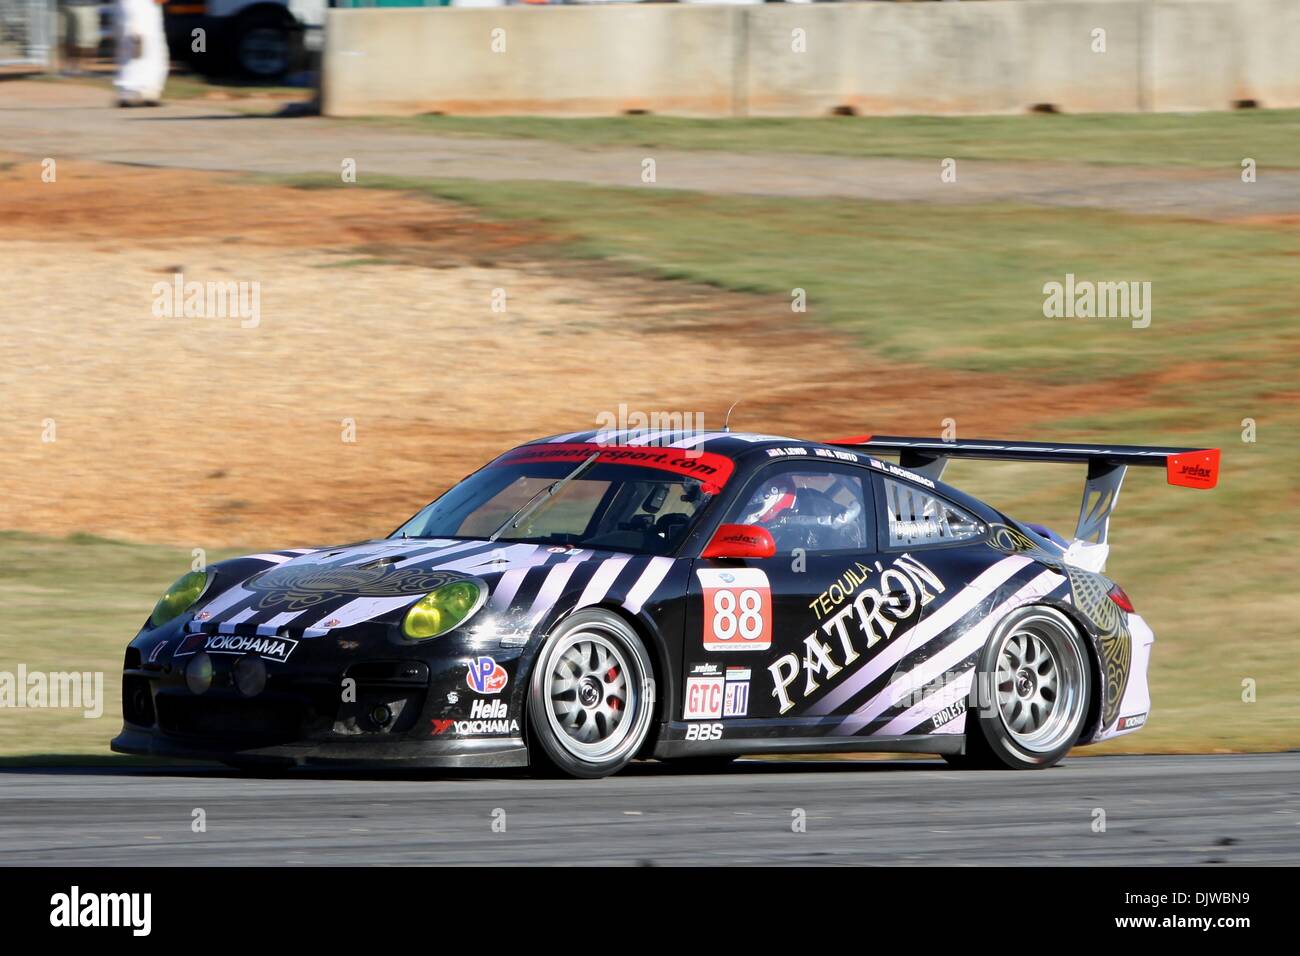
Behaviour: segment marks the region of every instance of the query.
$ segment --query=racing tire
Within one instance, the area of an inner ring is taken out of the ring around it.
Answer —
[[[532,672],[528,693],[528,718],[530,763],[535,771],[581,778],[599,778],[618,772],[632,760],[644,744],[652,724],[655,688],[650,657],[639,636],[624,619],[606,610],[592,609],[578,611],[557,624],[542,646]]]
[[[944,756],[951,766],[969,769],[1043,769],[1055,765],[1078,742],[1088,715],[1092,690],[1089,652],[1077,627],[1061,612],[1048,606],[1032,605],[1014,611],[1000,623],[981,653],[968,706],[965,754]]]

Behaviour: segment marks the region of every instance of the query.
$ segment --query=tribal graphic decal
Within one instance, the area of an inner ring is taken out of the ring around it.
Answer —
[[[1102,575],[1066,565],[1076,606],[1100,630],[1102,662],[1105,671],[1106,696],[1103,703],[1102,728],[1110,727],[1118,716],[1119,709],[1130,675],[1132,660],[1132,639],[1125,614],[1107,596],[1112,583]]]
[[[257,606],[261,610],[281,608],[290,611],[301,611],[322,603],[350,597],[393,597],[422,595],[442,585],[461,578],[457,573],[416,568],[397,568],[385,562],[353,567],[323,567],[311,565],[295,566],[291,564],[271,569],[253,577],[243,584],[246,589],[263,594]]]
[[[1062,563],[1057,556],[1049,552],[1039,544],[1019,530],[1008,525],[1000,523],[993,523],[988,526],[989,536],[986,543],[991,547],[1006,554],[1023,554],[1049,566],[1059,569]]]

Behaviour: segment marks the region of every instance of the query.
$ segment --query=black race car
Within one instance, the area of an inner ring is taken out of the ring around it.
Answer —
[[[1110,515],[1128,465],[1165,465],[1170,483],[1208,489],[1217,483],[1218,450],[860,437],[826,443],[731,432],[581,432],[532,442],[505,453],[443,494],[386,538],[335,547],[273,551],[230,560],[185,575],[167,590],[126,652],[119,752],[217,759],[236,765],[395,761],[434,767],[535,767],[587,778],[615,773],[636,756],[721,762],[745,754],[887,751],[937,753],[961,767],[1050,767],[1070,749],[1139,729],[1150,712],[1146,675],[1153,636],[1120,587],[1103,575]],[[947,460],[958,457],[1073,462],[1088,466],[1084,497],[1073,540],[1012,518],[938,480]]]

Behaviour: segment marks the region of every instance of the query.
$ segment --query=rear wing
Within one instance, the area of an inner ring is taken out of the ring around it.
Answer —
[[[1129,465],[1165,467],[1168,484],[1209,490],[1217,484],[1221,450],[1177,447],[1075,444],[976,439],[952,440],[914,437],[866,435],[834,440],[826,444],[899,455],[899,465],[932,480],[939,480],[948,461],[954,458],[1011,461],[1033,461],[1087,464],[1087,477],[1075,534],[1076,554],[1092,550],[1091,558],[1078,562],[1099,571],[1105,560],[1109,521]]]

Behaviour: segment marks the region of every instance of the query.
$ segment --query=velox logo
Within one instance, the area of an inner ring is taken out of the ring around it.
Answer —
[[[134,936],[149,936],[151,929],[151,893],[81,893],[78,886],[73,885],[68,893],[58,893],[51,897],[50,925],[54,927],[131,927]]]
[[[295,640],[276,637],[266,637],[226,635],[213,635],[206,640],[204,649],[211,653],[245,654],[252,653],[267,659],[283,663],[287,660],[297,644]]]

